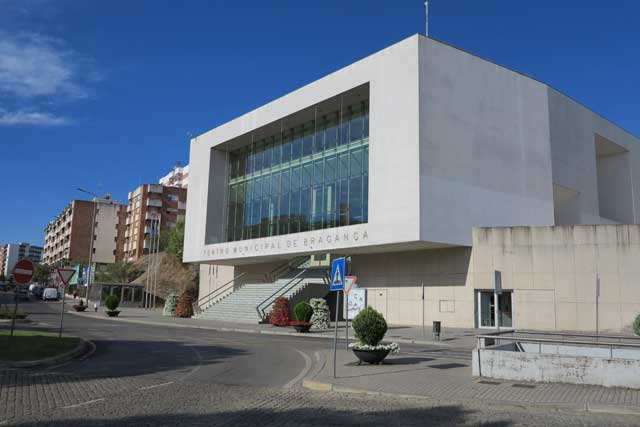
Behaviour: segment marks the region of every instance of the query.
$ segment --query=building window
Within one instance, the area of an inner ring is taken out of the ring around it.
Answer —
[[[227,211],[226,241],[233,241],[272,236],[364,223],[368,222],[368,177],[369,107],[368,100],[354,101],[350,105],[331,111],[324,111],[314,119],[281,131],[229,153],[229,183],[226,189]]]

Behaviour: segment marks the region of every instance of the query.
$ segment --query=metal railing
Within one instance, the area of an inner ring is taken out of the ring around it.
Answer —
[[[256,306],[256,310],[258,315],[260,319],[264,320],[266,317],[265,309],[269,306],[271,302],[275,297],[283,295],[296,285],[300,283],[304,278],[299,277],[306,273],[307,269],[303,269],[297,274],[289,281]]]
[[[221,286],[210,293],[204,296],[197,301],[197,305],[202,311],[204,306],[210,302],[214,299],[230,289],[233,288],[235,281],[240,278],[247,274],[247,272],[243,272]]]
[[[614,349],[631,349],[640,350],[640,342],[636,343],[625,343],[621,341],[624,339],[640,341],[640,338],[618,335],[596,335],[569,333],[559,333],[532,331],[519,331],[512,330],[485,334],[476,336],[477,340],[477,350],[481,349],[494,347],[502,345],[502,341],[515,343],[522,352],[522,346],[517,344],[525,343],[538,344],[538,353],[542,354],[543,345],[547,345],[558,346],[563,345],[583,347],[609,348],[609,359],[620,359],[623,357],[614,357]],[[521,336],[516,336],[516,334],[543,335],[550,335],[561,336],[561,339],[539,338],[532,338]],[[617,339],[619,342],[604,341],[600,341],[599,338],[608,339]],[[585,340],[565,339],[565,337],[576,337],[585,338]],[[511,334],[511,336],[503,336],[507,334]],[[487,345],[488,340],[492,343]],[[598,338],[595,341],[591,338]]]
[[[306,261],[310,257],[306,256],[295,257],[294,259],[283,264],[275,268],[265,275],[267,281],[275,282],[281,276],[289,271],[297,268]]]

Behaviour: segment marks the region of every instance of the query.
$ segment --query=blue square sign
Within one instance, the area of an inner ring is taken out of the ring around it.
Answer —
[[[331,276],[330,291],[339,291],[344,289],[345,263],[345,259],[343,256],[342,258],[338,258],[332,261],[331,272]]]

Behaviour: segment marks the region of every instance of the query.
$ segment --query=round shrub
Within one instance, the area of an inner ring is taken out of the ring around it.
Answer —
[[[329,308],[326,302],[323,298],[312,298],[309,302],[312,309],[313,313],[310,320],[312,324],[311,328],[315,330],[321,330],[329,328],[330,324],[329,315],[330,313]]]
[[[165,301],[165,304],[163,310],[163,315],[166,316],[175,316],[176,308],[178,304],[179,300],[179,296],[176,294],[171,293],[173,294],[168,295]]]
[[[295,319],[299,322],[309,322],[313,314],[313,310],[311,306],[306,302],[302,301],[297,304],[294,308]]]
[[[120,298],[116,295],[109,295],[105,300],[105,304],[108,310],[110,311],[114,311],[118,308],[120,300]]]
[[[193,316],[193,297],[191,293],[187,292],[183,292],[178,301],[175,311],[175,316],[183,318],[189,318]]]
[[[636,335],[640,335],[640,313],[635,319],[633,323],[633,330]]]
[[[370,307],[366,307],[353,320],[352,325],[357,339],[363,344],[375,346],[382,340],[387,330],[387,324],[383,316],[374,309]]]
[[[290,320],[289,305],[288,307],[289,302],[288,298],[280,296],[276,298],[271,312],[269,315],[269,321],[272,325],[281,326],[288,326]]]

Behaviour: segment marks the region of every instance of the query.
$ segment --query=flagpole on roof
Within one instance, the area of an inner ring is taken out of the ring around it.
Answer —
[[[429,35],[428,24],[428,1],[425,1],[425,34],[428,38]]]

